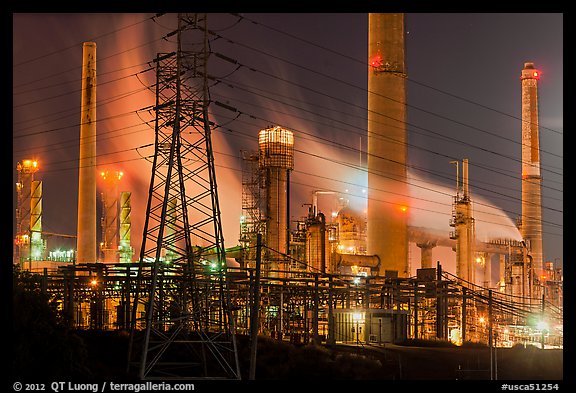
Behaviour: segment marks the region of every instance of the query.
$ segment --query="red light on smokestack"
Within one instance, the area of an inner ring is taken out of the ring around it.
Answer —
[[[374,68],[378,68],[378,67],[382,66],[383,62],[382,56],[379,54],[375,54],[370,61],[370,66]]]

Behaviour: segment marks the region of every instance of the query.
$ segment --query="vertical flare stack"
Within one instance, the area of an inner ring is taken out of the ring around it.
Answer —
[[[532,265],[539,276],[543,268],[542,222],[541,201],[541,184],[542,180],[540,170],[539,145],[538,93],[538,82],[540,73],[531,62],[525,62],[521,75],[522,97],[522,220],[521,231],[523,238],[529,242]]]
[[[474,263],[475,247],[475,229],[474,220],[472,212],[472,202],[469,194],[468,159],[463,159],[462,166],[462,196],[461,198],[458,191],[454,200],[453,211],[453,216],[450,222],[450,226],[454,227],[455,231],[451,234],[451,238],[457,240],[456,247],[456,275],[463,280],[473,284],[475,283],[475,267]]]
[[[83,263],[96,262],[97,243],[96,238],[96,123],[96,42],[84,42],[83,48],[82,85],[80,131],[80,137],[78,205],[77,248],[77,263]]]
[[[277,126],[259,130],[259,167],[265,171],[266,181],[266,218],[267,222],[266,237],[266,259],[265,269],[267,273],[271,270],[284,269],[288,249],[289,211],[289,175],[294,166],[294,139],[292,131]],[[270,276],[277,276],[277,273],[270,273]]]
[[[381,261],[379,274],[384,275],[387,269],[397,271],[400,277],[408,277],[408,240],[407,221],[408,193],[406,179],[407,138],[406,133],[406,111],[404,19],[404,14],[369,14],[368,49],[369,62],[368,75],[368,182],[369,189],[368,202],[367,253],[377,255]]]

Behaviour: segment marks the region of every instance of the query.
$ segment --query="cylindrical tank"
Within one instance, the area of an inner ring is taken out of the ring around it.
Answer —
[[[542,180],[540,172],[539,143],[538,93],[538,82],[540,74],[532,62],[526,62],[521,74],[522,98],[522,218],[521,231],[523,238],[530,242],[530,253],[535,272],[538,276],[543,269],[541,191],[541,184]]]
[[[338,248],[338,252],[342,254],[366,254],[366,222],[363,215],[360,213],[355,211],[349,207],[344,207],[339,211],[337,216],[339,240]]]
[[[289,216],[289,175],[294,165],[293,159],[294,153],[294,139],[292,131],[277,126],[259,130],[259,167],[265,171],[266,185],[266,218],[267,222],[266,237],[266,250],[264,267],[265,271],[284,269],[288,247]]]
[[[406,112],[404,14],[371,14],[369,16],[368,56],[369,60],[368,73],[368,202],[367,253],[378,255],[381,260],[379,275],[385,275],[385,270],[396,270],[400,277],[408,277],[408,240],[407,221],[408,193],[406,181]]]
[[[460,278],[473,284],[475,279],[473,264],[474,254],[474,221],[472,217],[471,206],[470,200],[461,199],[455,203],[455,212],[456,218],[455,223],[455,227],[457,235],[456,256],[456,275]]]
[[[326,229],[326,221],[323,213],[319,213],[316,218],[307,225],[306,236],[306,255],[308,270],[315,273],[321,272],[324,273],[332,273],[330,259],[330,245],[328,236],[328,232]]]
[[[96,139],[96,42],[84,42],[83,47],[82,85],[81,102],[80,137],[79,171],[78,184],[78,215],[77,238],[77,263],[96,263]]]

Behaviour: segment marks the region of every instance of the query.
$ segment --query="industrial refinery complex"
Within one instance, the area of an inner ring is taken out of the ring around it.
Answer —
[[[521,209],[514,238],[477,236],[474,184],[470,184],[468,156],[452,162],[455,172],[451,213],[444,217],[450,231],[427,227],[419,218],[419,212],[410,210],[418,192],[408,181],[405,14],[369,14],[367,66],[367,207],[364,211],[351,205],[346,194],[320,188],[298,204],[308,206],[308,214],[294,221],[291,207],[291,174],[300,166],[293,153],[301,135],[279,123],[252,132],[258,140],[258,149],[237,151],[242,164],[240,235],[233,247],[224,244],[209,112],[209,74],[206,20],[201,14],[180,15],[174,52],[158,54],[154,61],[156,85],[154,153],[142,233],[135,233],[131,228],[133,191],[125,188],[122,171],[96,165],[97,44],[85,41],[83,51],[77,234],[70,236],[77,246],[67,251],[49,250],[43,220],[42,178],[43,162],[25,158],[17,163],[17,199],[13,265],[41,276],[42,290],[54,299],[69,326],[80,329],[123,330],[130,333],[129,364],[143,379],[175,377],[239,378],[236,335],[260,335],[291,343],[387,345],[412,339],[445,341],[460,345],[479,342],[495,348],[532,344],[542,348],[563,348],[563,270],[543,258],[542,203],[538,97],[539,68],[531,59],[519,59],[518,88],[521,92],[522,121],[516,133],[521,146]],[[435,256],[439,249],[450,255],[456,271],[447,271],[446,262]],[[181,352],[189,350],[194,355],[178,357]],[[184,36],[188,45],[182,50]]]

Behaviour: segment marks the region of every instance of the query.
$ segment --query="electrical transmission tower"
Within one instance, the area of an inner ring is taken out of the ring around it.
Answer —
[[[140,379],[240,379],[239,365],[227,282],[225,250],[223,240],[208,112],[209,94],[207,82],[208,34],[205,14],[178,14],[177,51],[169,53],[158,54],[156,59],[155,150],[138,272],[132,309],[129,357],[129,366],[137,366]]]

